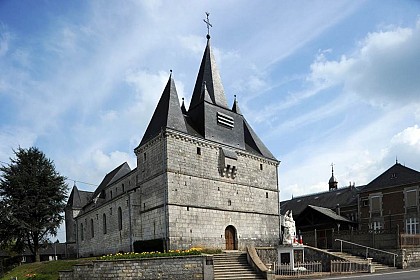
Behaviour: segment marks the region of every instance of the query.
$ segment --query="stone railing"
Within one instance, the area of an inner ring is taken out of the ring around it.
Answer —
[[[275,279],[275,275],[273,269],[272,271],[272,267],[273,263],[268,264],[268,268],[266,265],[260,258],[255,247],[251,246],[247,246],[247,259],[249,264],[266,279],[269,280],[273,280]],[[274,250],[276,249],[272,248],[270,248]]]

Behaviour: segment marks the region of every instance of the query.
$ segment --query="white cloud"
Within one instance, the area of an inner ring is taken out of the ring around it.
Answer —
[[[94,167],[98,170],[104,171],[106,172],[105,174],[109,172],[121,164],[125,162],[128,162],[131,168],[133,168],[133,164],[135,164],[135,162],[133,162],[133,157],[128,154],[124,152],[118,151],[114,151],[108,154],[106,154],[101,150],[94,150],[91,155],[92,162],[94,163]]]
[[[169,73],[162,71],[158,73],[154,74],[143,70],[137,71],[129,70],[126,75],[126,82],[134,86],[136,93],[137,93],[136,98],[141,102],[145,102],[146,100],[154,104],[159,100],[160,94],[163,90],[167,82],[169,77]]]
[[[416,123],[415,125],[408,127],[397,133],[392,137],[388,147],[384,150],[386,154],[385,159],[390,162],[394,160],[398,160],[399,162],[417,170],[418,170],[420,153],[420,128]]]
[[[311,66],[311,75],[308,79],[316,84],[325,84],[329,86],[342,85],[346,93],[354,93],[375,104],[389,106],[392,104],[407,104],[413,102],[420,103],[420,79],[418,79],[418,73],[420,73],[420,53],[417,48],[420,44],[420,22],[419,20],[414,28],[391,27],[387,30],[369,33],[364,39],[360,41],[354,53],[349,55],[342,55],[340,59],[336,60],[328,60],[323,53],[318,55],[317,59]]]
[[[394,144],[404,144],[412,147],[417,149],[420,153],[420,129],[418,125],[416,124],[415,126],[409,127],[405,129],[401,132],[397,134],[391,139],[391,143]]]
[[[194,35],[190,35],[186,36],[180,36],[179,38],[179,42],[181,46],[197,55],[198,55],[202,54],[203,50],[203,40],[202,36]]]

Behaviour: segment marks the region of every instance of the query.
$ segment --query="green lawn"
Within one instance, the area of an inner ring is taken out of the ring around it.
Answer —
[[[71,269],[73,265],[80,263],[91,261],[93,258],[89,259],[69,260],[50,261],[35,263],[23,264],[17,267],[5,274],[3,278],[0,278],[0,280],[9,280],[13,277],[17,277],[18,280],[28,279],[49,280],[57,280],[59,275],[57,271],[63,270],[67,270]],[[30,275],[35,275],[31,277]]]

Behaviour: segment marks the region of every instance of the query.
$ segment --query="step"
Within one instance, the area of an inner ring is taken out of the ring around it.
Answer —
[[[362,258],[364,257],[356,256],[352,255],[348,253],[333,251],[328,251],[332,254],[338,257],[340,257],[349,261],[351,261],[355,263],[366,263],[366,259]],[[391,267],[377,262],[376,261],[372,261],[372,265],[374,266],[376,271],[381,270],[386,270],[395,269],[395,267]]]
[[[258,273],[254,271],[252,267],[248,264],[247,259],[246,253],[242,252],[235,251],[231,252],[227,252],[213,256],[214,276],[214,280],[221,280],[258,279],[260,280],[263,279]]]

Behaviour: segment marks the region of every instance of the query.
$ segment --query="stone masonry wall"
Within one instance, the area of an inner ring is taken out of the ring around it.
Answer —
[[[129,234],[130,232],[130,222],[129,217],[133,214],[136,201],[136,185],[137,173],[135,169],[125,176],[114,182],[104,190],[105,194],[105,198],[95,198],[93,203],[84,208],[85,212],[76,218],[75,225],[75,230],[77,233],[77,240],[76,247],[80,256],[99,255],[122,251],[126,252],[131,250]],[[122,230],[119,229],[118,218],[118,208],[121,208],[122,216]],[[92,232],[92,221],[93,223],[93,235]]]
[[[160,135],[136,151],[138,167],[138,176],[139,180],[138,184],[139,188],[137,192],[137,200],[134,205],[137,207],[133,217],[134,223],[133,235],[135,236],[133,241],[142,240],[148,240],[165,238],[167,234],[167,221],[165,211],[167,181],[165,171],[165,160],[164,143],[163,139]]]
[[[236,228],[239,249],[245,249],[246,245],[277,245],[279,236],[278,195],[277,180],[277,162],[230,147],[226,147],[204,140],[192,139],[183,135],[167,133],[168,186],[168,199],[170,247],[173,249],[197,246],[212,247],[225,249],[225,228],[230,225]],[[221,148],[228,149],[237,155],[237,159],[228,163],[235,164],[237,171],[235,178],[221,175]]]
[[[225,230],[228,225],[235,226],[239,249],[244,249],[246,245],[264,246],[277,244],[279,236],[277,169],[278,162],[237,149],[172,131],[167,131],[153,139],[136,151],[138,167],[125,177],[107,187],[105,200],[92,203],[77,220],[79,256],[99,255],[111,253],[133,251],[132,243],[139,240],[169,239],[169,249],[185,249],[194,246],[225,248]],[[226,163],[236,166],[236,176],[226,176],[222,171]],[[226,158],[222,149],[227,149],[237,157],[236,159]],[[118,208],[122,209],[122,229],[118,223]],[[81,223],[83,227],[83,241],[81,237]],[[106,233],[104,229],[104,219],[106,219]],[[93,223],[94,234],[90,231]]]
[[[420,248],[407,248],[399,250],[399,256],[398,260],[397,267],[402,268],[409,268],[420,267]]]
[[[212,261],[208,262],[206,256],[194,256],[190,257],[184,257],[162,258],[151,259],[131,260],[103,261],[94,261],[90,264],[74,266],[72,271],[60,271],[60,280],[79,280],[112,279],[142,279],[155,280],[159,279],[186,280],[192,279],[197,280],[208,280],[213,279],[213,270]]]
[[[79,256],[84,257],[92,255],[100,255],[110,253],[115,253],[121,251],[127,252],[130,251],[129,234],[129,196],[127,194],[105,204],[85,214],[77,219],[78,223],[78,240]],[[122,230],[119,230],[118,219],[118,208],[121,208],[122,216]],[[105,214],[106,226],[106,232],[104,229],[104,216]],[[83,241],[82,238],[82,225],[83,223]],[[94,233],[92,235],[92,221]]]
[[[165,169],[164,162],[165,158],[164,157],[164,141],[161,135],[159,135],[137,150],[136,151],[137,158],[138,182],[139,184],[143,184],[145,182],[158,175],[163,173]]]
[[[167,167],[169,172],[184,174],[201,178],[206,178],[218,181],[225,181],[231,183],[274,191],[278,192],[277,179],[277,162],[231,147],[223,146],[219,144],[201,139],[193,139],[192,137],[181,135],[172,132],[167,134]],[[235,179],[229,179],[220,175],[220,167],[219,163],[220,157],[220,147],[235,151],[238,157],[237,164],[237,175]],[[197,148],[200,148],[202,154],[197,154]]]
[[[231,225],[235,227],[237,232],[238,245],[238,249],[245,250],[247,245],[262,246],[273,246],[278,244],[278,218],[275,216],[270,216],[258,214],[232,212],[190,207],[169,206],[170,244],[171,249],[187,249],[193,247],[218,248],[225,249],[226,244],[225,237],[225,230],[227,226]]]

